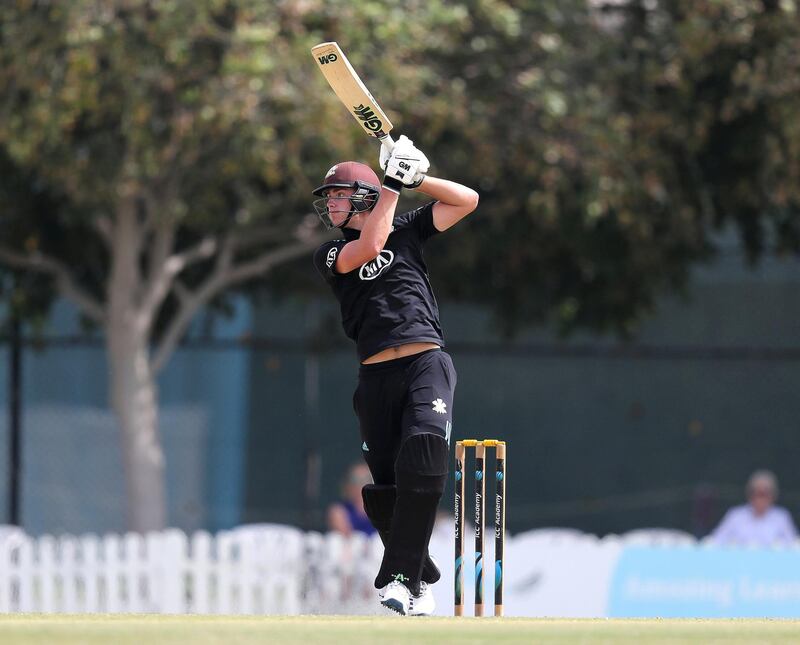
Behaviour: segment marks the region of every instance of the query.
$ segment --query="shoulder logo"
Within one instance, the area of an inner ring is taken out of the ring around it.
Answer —
[[[384,249],[376,258],[364,264],[359,271],[359,278],[362,280],[372,280],[376,278],[393,262],[394,254],[391,250]]]
[[[326,267],[331,268],[335,261],[338,251],[338,247],[333,247],[327,252],[326,263]]]

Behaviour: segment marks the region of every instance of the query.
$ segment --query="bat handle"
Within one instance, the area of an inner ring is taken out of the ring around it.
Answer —
[[[390,152],[394,148],[395,143],[390,134],[386,134],[385,136],[380,138],[381,143],[385,145]]]

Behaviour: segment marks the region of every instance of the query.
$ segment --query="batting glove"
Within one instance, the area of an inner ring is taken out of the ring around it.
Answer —
[[[414,188],[419,186],[424,178],[430,164],[427,158],[413,143],[409,138],[402,134],[390,152],[382,143],[380,161],[386,172],[385,177],[389,178],[389,182],[385,181],[383,185],[399,193],[399,187]]]
[[[418,162],[413,160],[407,160],[391,155],[386,166],[383,184],[384,187],[399,194],[401,188],[406,187],[410,187],[414,182],[414,178],[418,171]]]
[[[393,151],[413,148],[413,141],[409,139],[406,135],[401,135],[391,148],[387,147],[385,143],[382,142],[380,150],[379,160],[379,164],[382,169],[386,169],[389,158]]]

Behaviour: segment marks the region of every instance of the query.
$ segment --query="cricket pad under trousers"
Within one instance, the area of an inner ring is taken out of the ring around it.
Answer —
[[[396,485],[377,485],[371,484],[363,487],[362,494],[365,512],[372,525],[376,530],[384,546],[388,544],[396,501],[397,489]],[[441,572],[427,553],[421,575],[421,581],[430,584],[436,583],[441,577]]]
[[[375,586],[380,589],[393,580],[400,580],[415,594],[419,593],[419,581],[435,582],[440,575],[427,553],[439,503],[448,477],[448,445],[452,419],[453,395],[457,379],[451,358],[446,352],[437,349],[410,356],[374,364],[360,365],[358,386],[354,395],[354,409],[359,419],[363,455],[372,473],[374,485],[364,488],[365,510],[381,536],[386,548]]]

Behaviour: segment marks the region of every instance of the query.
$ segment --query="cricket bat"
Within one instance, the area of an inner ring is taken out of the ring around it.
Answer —
[[[326,42],[314,46],[311,51],[320,69],[331,87],[341,101],[367,134],[378,139],[390,149],[395,145],[390,135],[393,125],[354,70],[344,53],[336,42]]]

